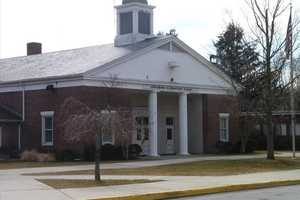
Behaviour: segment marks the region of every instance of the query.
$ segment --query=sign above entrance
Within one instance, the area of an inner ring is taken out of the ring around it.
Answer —
[[[152,85],[151,88],[154,89],[161,90],[176,91],[182,91],[189,92],[193,91],[192,89],[184,87],[171,86],[161,85]]]

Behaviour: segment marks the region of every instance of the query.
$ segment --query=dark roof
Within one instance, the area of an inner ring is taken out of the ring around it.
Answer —
[[[6,106],[2,105],[0,105],[0,123],[9,123],[13,122],[18,123],[22,121],[22,117],[21,114]]]
[[[148,4],[147,0],[123,0],[123,6],[124,4],[133,3],[138,3],[147,4],[148,6]]]

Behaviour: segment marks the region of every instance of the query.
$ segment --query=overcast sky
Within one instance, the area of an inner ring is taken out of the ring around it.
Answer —
[[[42,42],[44,52],[83,47],[87,46],[104,44],[113,42],[116,30],[116,21],[115,12],[113,6],[121,3],[121,0],[15,0],[1,0],[1,58],[8,57],[22,56],[26,54],[26,43],[31,41]],[[226,24],[232,19],[239,21],[243,26],[247,26],[246,19],[251,14],[247,8],[244,0],[156,0],[148,0],[150,4],[156,6],[154,20],[154,25],[155,33],[162,31],[166,32],[170,29],[175,28],[178,33],[180,38],[203,55],[206,56],[214,51],[212,44],[218,34],[224,30]],[[294,1],[295,10],[299,10],[300,6],[300,0]],[[287,21],[281,25],[286,29]]]

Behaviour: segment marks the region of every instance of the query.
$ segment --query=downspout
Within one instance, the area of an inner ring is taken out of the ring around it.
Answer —
[[[22,88],[22,120],[20,124],[19,122],[18,129],[18,150],[21,151],[22,147],[21,139],[22,133],[22,125],[25,121],[25,88],[23,84],[21,82],[20,85]]]

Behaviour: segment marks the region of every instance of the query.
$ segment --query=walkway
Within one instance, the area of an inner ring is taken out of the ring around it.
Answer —
[[[163,180],[160,182],[143,184],[103,187],[76,189],[72,189],[56,190],[37,181],[36,178],[41,178],[45,179],[49,178],[60,179],[93,179],[93,176],[69,176],[35,177],[22,176],[23,173],[35,173],[86,170],[93,169],[94,165],[88,165],[84,166],[79,166],[57,167],[8,170],[0,170],[0,200],[13,200],[17,199],[28,200],[72,200],[91,199],[103,197],[115,197],[139,194],[147,194],[159,192],[179,191],[183,190],[209,188],[219,186],[226,186],[236,184],[263,183],[265,182],[283,180],[296,180],[300,179],[300,170],[276,172],[252,174],[234,176],[216,177],[170,177],[158,176],[154,177],[144,176],[103,176],[104,179],[140,179]],[[251,156],[214,156],[192,157],[173,159],[168,159],[149,161],[103,164],[102,167],[106,169],[113,168],[135,168],[151,166],[156,166],[197,161],[212,160],[217,160],[221,159],[225,160],[244,159],[261,158],[266,155],[253,155]]]

